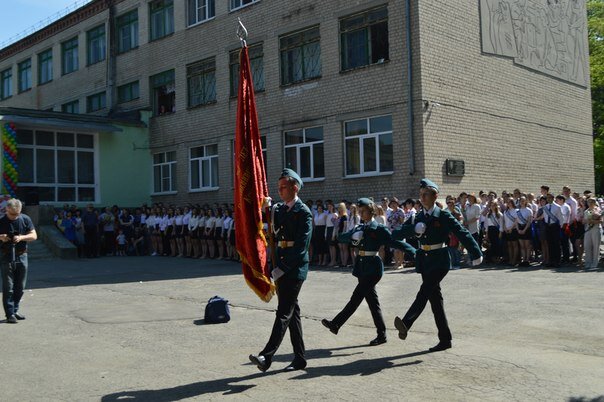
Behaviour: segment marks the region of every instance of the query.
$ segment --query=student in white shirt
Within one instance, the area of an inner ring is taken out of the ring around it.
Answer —
[[[507,208],[503,215],[503,224],[501,230],[503,232],[508,254],[508,263],[513,266],[518,265],[519,250],[517,224],[517,212],[514,199],[509,197],[506,204]]]
[[[544,213],[544,220],[546,224],[546,232],[549,254],[549,264],[546,266],[553,267],[560,267],[561,251],[560,230],[562,225],[565,221],[560,206],[554,202],[554,196],[551,194],[547,194],[547,200],[548,204],[543,208]]]
[[[559,205],[560,207],[563,218],[563,222],[561,226],[561,233],[560,237],[562,256],[562,263],[570,263],[570,242],[569,235],[570,231],[569,226],[571,222],[572,212],[571,208],[566,202],[566,197],[562,195],[558,195],[555,199],[555,203]]]
[[[201,251],[200,258],[207,259],[208,252],[207,241],[206,243],[205,225],[208,218],[206,210],[207,209],[201,208],[199,212],[198,231],[198,236],[200,243]]]
[[[313,256],[311,257],[311,261],[314,256],[318,256],[318,265],[322,266],[327,264],[327,255],[326,232],[326,226],[328,218],[328,212],[324,211],[322,203],[321,205],[317,205],[317,211],[314,215],[313,220],[313,234],[312,238],[313,248]]]
[[[223,210],[220,208],[216,208],[216,219],[215,224],[214,237],[217,249],[217,258],[224,259],[224,239],[222,233],[223,229],[224,219]]]
[[[520,251],[520,255],[522,262],[518,265],[526,267],[530,266],[530,258],[532,250],[532,226],[533,214],[532,210],[529,206],[527,198],[525,196],[521,196],[519,202],[520,207],[517,211],[517,225]]]
[[[232,215],[230,209],[226,209],[224,212],[223,226],[222,235],[226,250],[226,256],[222,259],[232,259],[232,255],[233,251],[229,240],[229,236],[232,224],[233,224],[233,220],[231,216]]]
[[[188,226],[188,231],[191,244],[191,248],[192,248],[190,256],[193,258],[199,258],[200,254],[200,245],[198,233],[199,217],[199,212],[197,207],[193,207],[191,211],[191,215],[189,219]]]
[[[189,224],[192,213],[189,207],[185,206],[183,210],[183,236],[185,245],[184,248],[184,257],[190,257],[192,252],[192,244],[189,229]]]
[[[335,208],[331,200],[326,200],[327,209],[326,232],[326,240],[329,246],[329,262],[328,266],[333,267],[336,265],[337,249],[336,250],[337,244],[336,240],[337,232],[336,226],[339,219],[338,215],[335,211]]]
[[[503,225],[503,215],[499,209],[499,204],[495,199],[489,202],[484,222],[487,234],[488,243],[488,247],[486,255],[487,260],[494,263],[499,263],[502,256],[501,241],[501,228]]]
[[[351,204],[350,209],[348,216],[347,227],[346,231],[352,230],[361,223],[361,218],[356,204]],[[357,252],[357,247],[353,247],[353,246],[349,244],[345,246],[347,246],[349,251],[351,261],[353,262],[356,260]]]
[[[209,207],[206,214],[205,229],[205,236],[206,246],[208,251],[207,258],[214,258],[216,249],[215,244],[214,234],[216,221],[215,211]]]

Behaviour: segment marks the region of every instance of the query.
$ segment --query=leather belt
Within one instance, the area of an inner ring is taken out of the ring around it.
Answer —
[[[277,247],[282,248],[286,248],[295,246],[294,245],[294,241],[278,241],[277,243]]]
[[[374,256],[378,255],[378,251],[371,251],[359,250],[358,254],[363,257],[368,256]]]
[[[422,245],[420,246],[421,250],[426,251],[430,251],[443,248],[444,246],[445,248],[445,243],[440,243],[438,244],[426,245]]]

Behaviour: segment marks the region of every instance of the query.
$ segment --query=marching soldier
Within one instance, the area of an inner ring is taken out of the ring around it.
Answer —
[[[382,224],[378,224],[374,218],[375,208],[373,201],[367,198],[360,198],[357,202],[360,210],[361,218],[364,223],[356,226],[353,230],[339,235],[337,240],[344,243],[351,243],[359,248],[354,264],[353,275],[358,278],[358,283],[349,301],[342,311],[331,321],[323,319],[322,324],[330,330],[333,334],[337,334],[342,326],[358,308],[361,302],[365,299],[371,312],[373,320],[377,330],[377,337],[369,342],[370,346],[376,346],[387,342],[386,333],[386,328],[381,311],[378,297],[375,287],[382,277],[384,269],[383,263],[378,253],[381,246],[392,246],[403,250],[411,254],[415,254],[415,249],[403,241],[391,242],[391,232]]]
[[[437,185],[428,179],[421,179],[420,184],[420,200],[424,210],[417,215],[415,225],[405,225],[400,229],[393,232],[393,239],[400,239],[413,236],[418,236],[419,245],[416,256],[416,269],[422,276],[422,284],[415,300],[403,318],[397,316],[393,324],[399,332],[399,339],[406,339],[408,331],[424,309],[429,300],[438,330],[439,343],[428,350],[434,352],[451,348],[452,337],[446,318],[440,284],[452,266],[446,244],[450,231],[454,234],[468,251],[472,261],[472,265],[479,265],[482,261],[482,253],[480,247],[468,231],[446,210],[442,210],[435,204],[439,189]]]
[[[250,355],[248,359],[264,372],[270,367],[273,356],[278,349],[288,328],[289,328],[295,357],[291,364],[286,367],[285,371],[300,370],[306,368],[305,351],[298,299],[298,295],[307,276],[309,261],[309,248],[312,231],[312,215],[308,207],[299,199],[297,195],[303,184],[301,179],[297,173],[290,169],[284,169],[279,179],[278,190],[283,202],[276,204],[273,208],[273,222],[276,239],[276,266],[273,267],[272,276],[276,284],[278,299],[278,306],[272,332],[268,342],[263,350],[257,355]]]

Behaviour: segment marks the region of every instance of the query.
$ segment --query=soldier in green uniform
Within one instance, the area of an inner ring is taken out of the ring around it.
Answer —
[[[423,209],[416,217],[415,224],[405,225],[400,229],[394,231],[392,236],[395,240],[417,236],[419,245],[416,255],[416,269],[422,276],[422,284],[415,300],[403,318],[395,317],[394,325],[399,332],[399,339],[406,339],[408,331],[424,309],[429,300],[438,330],[439,343],[429,350],[433,352],[451,348],[452,337],[445,313],[440,284],[451,267],[450,257],[446,243],[451,232],[456,236],[468,251],[472,261],[472,265],[479,265],[482,261],[482,253],[480,247],[468,231],[446,210],[442,210],[435,204],[439,190],[437,185],[428,179],[421,179],[420,184],[420,199]]]
[[[276,241],[276,264],[273,268],[272,275],[276,285],[278,298],[278,306],[272,332],[268,342],[263,350],[257,355],[250,355],[249,359],[262,371],[266,371],[270,366],[274,355],[278,349],[288,328],[290,332],[291,340],[295,356],[293,362],[284,369],[288,371],[299,370],[306,368],[305,349],[303,339],[298,296],[303,283],[307,276],[309,261],[309,249],[312,231],[312,215],[308,207],[296,196],[304,183],[297,173],[290,169],[284,169],[279,179],[278,190],[283,202],[275,204],[272,211],[272,220]]]
[[[378,297],[375,287],[382,277],[384,270],[383,263],[378,253],[381,246],[392,246],[403,250],[411,254],[415,254],[415,249],[403,241],[392,242],[390,231],[383,225],[376,222],[374,218],[375,208],[373,201],[367,198],[362,198],[357,201],[363,223],[352,230],[338,235],[338,242],[351,243],[359,248],[354,264],[353,275],[358,278],[358,283],[349,301],[341,312],[331,321],[323,319],[321,323],[336,335],[342,326],[352,315],[356,311],[363,299],[367,301],[377,332],[377,337],[369,342],[372,347],[386,342],[386,328],[381,311]]]

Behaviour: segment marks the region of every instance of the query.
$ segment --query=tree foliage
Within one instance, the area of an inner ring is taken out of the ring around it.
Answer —
[[[604,0],[588,0],[587,4],[588,24],[588,32],[590,59],[591,90],[592,100],[593,125],[596,191],[601,195],[604,191]]]

